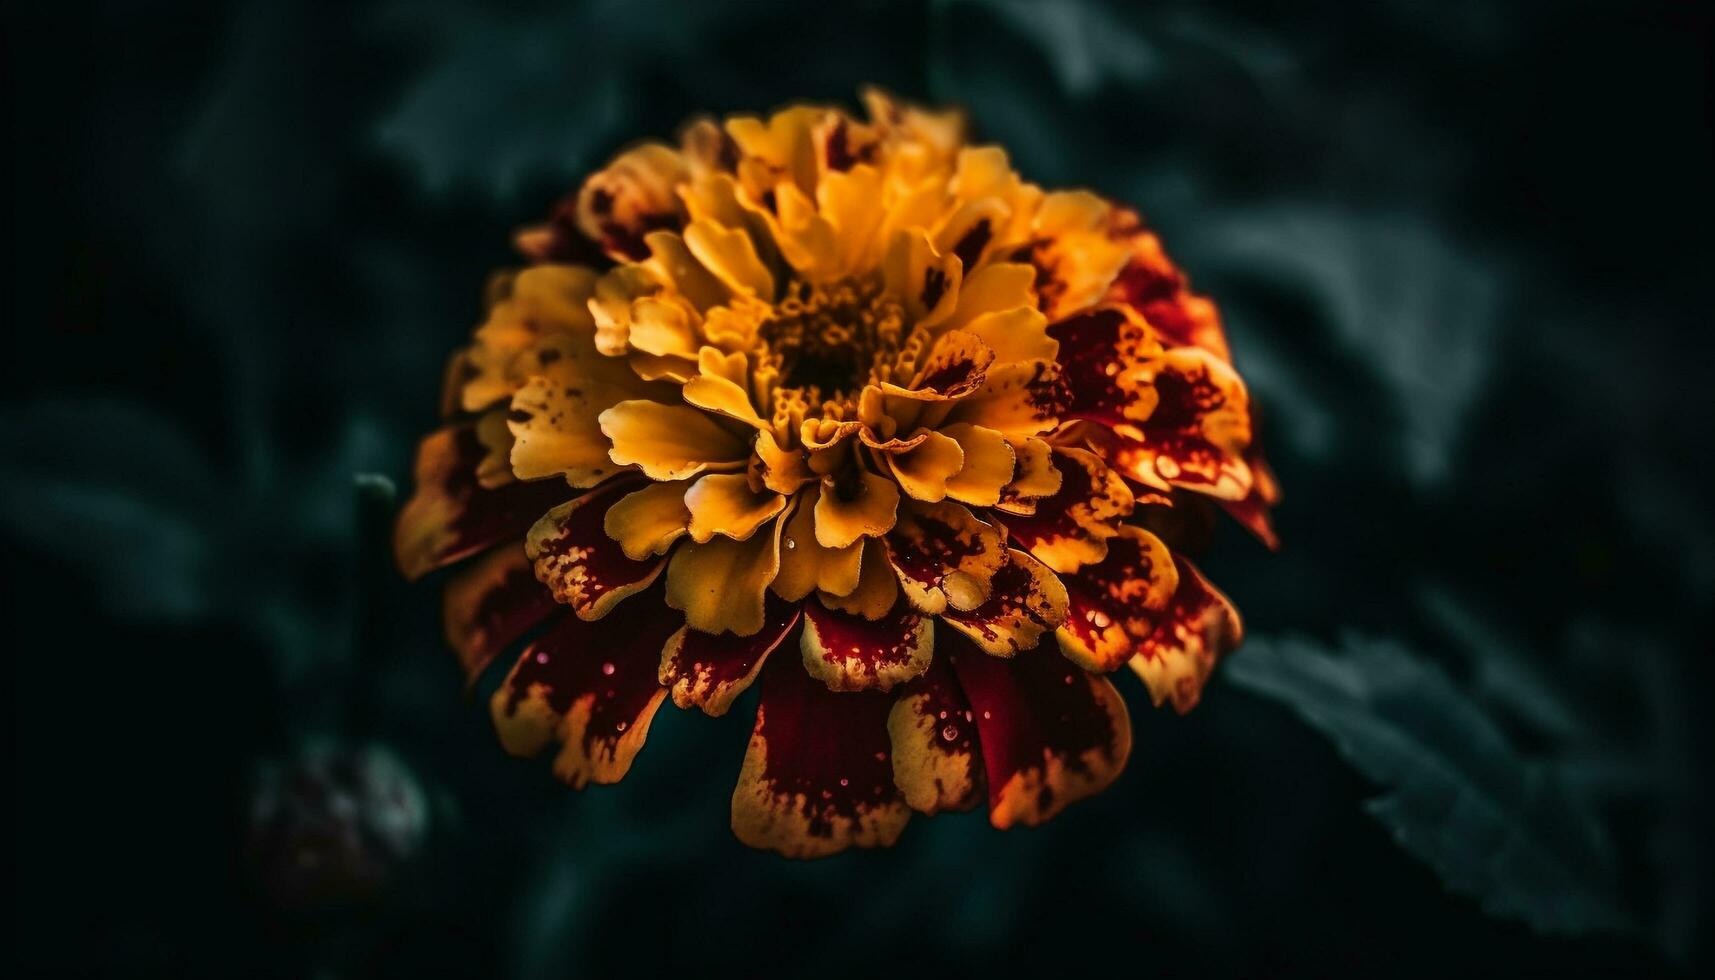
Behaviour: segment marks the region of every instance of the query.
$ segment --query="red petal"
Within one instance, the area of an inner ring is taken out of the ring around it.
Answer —
[[[1128,663],[1149,687],[1154,703],[1158,705],[1169,699],[1181,714],[1195,706],[1218,658],[1235,649],[1242,640],[1242,624],[1236,608],[1185,559],[1175,556],[1179,585],[1165,610],[1151,617],[1149,628],[1134,634],[1136,653]]]
[[[805,624],[801,641],[804,669],[834,691],[854,691],[876,688],[884,691],[925,672],[930,662],[934,646],[932,622],[901,597],[884,617],[875,621],[826,607],[819,601],[804,602]]]
[[[1123,701],[1106,677],[1087,673],[1066,661],[1050,648],[1038,648],[1007,660],[991,657],[955,638],[943,647],[974,712],[987,779],[991,823],[1002,830],[1015,824],[1035,825],[1044,822],[1071,803],[1104,790],[1120,774],[1129,755],[1131,740],[1129,717]]]
[[[395,530],[395,556],[405,577],[414,579],[513,537],[520,537],[542,513],[576,493],[562,480],[512,482],[489,490],[478,485],[477,467],[489,451],[476,436],[474,423],[463,423],[431,433],[420,445],[415,466],[416,491],[400,513]]]
[[[534,564],[536,577],[549,588],[556,600],[570,605],[580,618],[594,620],[605,616],[620,600],[651,585],[665,565],[665,557],[650,557],[639,562],[626,556],[619,542],[608,536],[603,523],[608,508],[638,486],[637,481],[623,477],[609,481],[582,496],[553,508],[530,527],[525,551]]]
[[[771,593],[767,597],[764,628],[754,635],[742,636],[727,632],[712,634],[684,626],[670,638],[660,654],[659,682],[669,687],[674,701],[681,709],[696,705],[712,717],[724,714],[738,695],[748,688],[773,650],[792,634],[800,619],[802,602],[783,600]]]
[[[742,843],[796,858],[820,857],[851,847],[889,846],[896,840],[910,813],[894,785],[886,720],[894,699],[877,691],[833,693],[810,677],[799,664],[785,657],[776,659],[764,670],[756,721],[732,804],[732,828]]]
[[[973,808],[982,800],[984,781],[974,713],[945,656],[934,658],[925,673],[903,688],[889,715],[894,781],[911,808],[929,814],[947,810],[962,811]]]
[[[562,615],[540,638],[527,647],[491,701],[491,713],[504,748],[514,755],[535,756],[553,740],[562,744],[553,769],[560,778],[580,789],[588,783],[615,783],[625,775],[644,740],[656,710],[666,693],[657,680],[659,653],[667,638],[683,621],[664,606],[657,590],[597,623]]]
[[[469,683],[473,683],[498,653],[555,612],[556,605],[550,592],[537,581],[520,542],[511,542],[488,553],[448,582],[443,601],[443,617],[446,639],[456,651]]]

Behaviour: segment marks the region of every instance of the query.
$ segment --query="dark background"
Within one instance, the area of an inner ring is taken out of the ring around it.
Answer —
[[[0,500],[7,658],[13,674],[11,973],[370,975],[869,975],[902,968],[958,975],[1638,974],[1696,972],[1711,965],[1710,626],[1715,567],[1711,496],[1711,9],[1701,2],[1179,4],[981,2],[422,4],[7,4],[4,22],[7,346],[0,360]],[[665,707],[628,781],[577,795],[538,764],[505,757],[439,637],[438,588],[398,583],[385,564],[390,502],[363,473],[405,482],[415,437],[432,426],[443,358],[477,320],[486,271],[511,261],[508,236],[629,140],[667,134],[693,112],[767,109],[795,97],[851,102],[863,81],[970,109],[978,138],[1005,143],[1025,176],[1051,187],[1085,185],[1140,205],[1200,287],[1221,302],[1286,492],[1278,556],[1225,526],[1204,566],[1244,610],[1251,637],[1187,718],[1154,709],[1129,677],[1136,750],[1120,783],[1039,830],[996,833],[980,814],[914,820],[896,848],[795,865],[731,840],[726,805],[749,727],[746,709],[714,721]]]

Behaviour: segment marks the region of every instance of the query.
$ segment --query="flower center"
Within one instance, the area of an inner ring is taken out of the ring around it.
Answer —
[[[762,324],[758,331],[772,353],[784,386],[802,390],[809,401],[850,395],[869,381],[878,362],[898,351],[906,329],[903,308],[884,291],[879,275],[822,284],[793,280],[784,299],[775,306],[774,316]]]

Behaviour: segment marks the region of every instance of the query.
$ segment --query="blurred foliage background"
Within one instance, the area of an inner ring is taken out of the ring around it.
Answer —
[[[886,968],[1055,976],[1083,968],[1170,975],[1695,973],[1711,963],[1710,639],[1715,547],[1711,502],[1712,14],[1705,2],[1292,4],[994,0],[783,2],[301,2],[8,4],[4,28],[8,344],[0,400],[0,516],[13,699],[13,971],[193,975],[869,975]],[[476,321],[486,271],[510,262],[509,235],[627,141],[667,134],[693,112],[766,109],[797,97],[850,103],[869,80],[913,98],[968,106],[978,137],[1005,143],[1025,176],[1049,186],[1087,186],[1141,206],[1201,288],[1221,302],[1287,494],[1279,556],[1224,527],[1205,565],[1245,612],[1251,636],[1188,718],[1153,710],[1131,685],[1137,749],[1121,782],[1038,831],[993,832],[980,813],[915,821],[894,850],[796,865],[737,845],[725,824],[750,712],[712,721],[665,707],[628,781],[577,795],[501,750],[439,637],[438,590],[393,579],[385,530],[417,436],[432,425],[443,358]]]

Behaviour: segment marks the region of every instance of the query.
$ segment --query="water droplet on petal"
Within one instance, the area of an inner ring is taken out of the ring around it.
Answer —
[[[944,740],[948,742],[953,742],[957,740],[959,734],[959,730],[956,726],[949,724],[941,729],[941,735]]]
[[[783,542],[786,550],[790,551],[796,549],[797,545],[795,539],[791,537],[786,537]]]
[[[603,662],[601,669],[603,674],[607,676],[612,676],[615,672],[615,665],[610,662]]]

